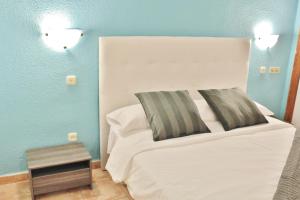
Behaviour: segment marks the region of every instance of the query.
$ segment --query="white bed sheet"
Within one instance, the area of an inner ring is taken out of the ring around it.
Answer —
[[[293,126],[282,122],[273,118],[268,117],[269,124],[260,125],[224,132],[219,123],[207,124],[213,133],[196,135],[157,142],[153,142],[151,130],[144,130],[127,138],[123,138],[117,141],[112,150],[108,163],[106,167],[115,182],[125,182],[133,198],[137,200],[213,200],[241,200],[271,200],[274,194],[292,142],[295,130]]]

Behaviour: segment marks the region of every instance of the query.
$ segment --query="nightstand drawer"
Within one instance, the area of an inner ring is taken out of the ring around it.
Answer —
[[[33,191],[35,195],[47,193],[76,187],[87,185],[89,185],[91,180],[89,167],[85,169],[81,169],[73,171],[63,172],[55,174],[49,175],[39,176],[32,179],[33,189],[34,187]]]

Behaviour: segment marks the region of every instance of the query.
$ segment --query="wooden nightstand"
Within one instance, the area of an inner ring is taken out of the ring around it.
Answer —
[[[26,153],[27,157],[27,161],[29,173],[29,177],[31,185],[31,189],[32,199],[35,199],[36,195],[44,194],[57,191],[83,186],[90,185],[91,188],[92,186],[91,156],[82,143],[69,143],[71,144],[62,145],[51,147],[41,148],[28,150]]]

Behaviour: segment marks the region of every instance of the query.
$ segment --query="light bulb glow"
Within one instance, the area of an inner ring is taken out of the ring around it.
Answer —
[[[255,42],[256,46],[260,49],[265,50],[269,48],[271,48],[275,46],[279,38],[279,35],[273,35],[273,31],[272,24],[269,22],[263,22],[259,24],[254,28]]]
[[[270,22],[264,21],[266,22],[262,22],[257,25],[256,26],[254,29],[254,33],[256,38],[265,36],[270,35],[272,35],[273,31],[272,24]]]
[[[40,26],[41,32],[44,33],[48,32],[49,30],[58,29],[62,29],[71,28],[71,22],[70,20],[65,13],[55,12],[51,12],[53,13],[47,13],[41,16],[40,23],[39,22]]]

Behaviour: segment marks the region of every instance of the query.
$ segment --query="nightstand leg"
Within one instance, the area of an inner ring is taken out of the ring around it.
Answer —
[[[89,168],[90,172],[90,189],[93,189],[93,185],[92,172],[92,162],[90,159],[89,164],[89,166],[90,170]]]
[[[32,174],[30,169],[28,175],[29,180],[29,184],[31,192],[31,199],[34,200],[35,200],[35,197],[33,191],[32,178]]]

